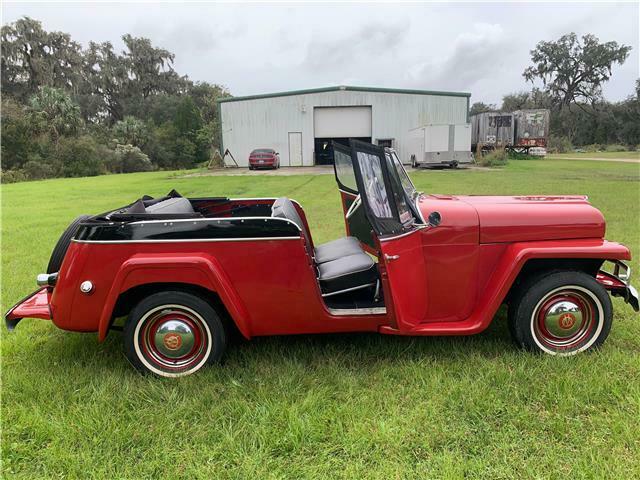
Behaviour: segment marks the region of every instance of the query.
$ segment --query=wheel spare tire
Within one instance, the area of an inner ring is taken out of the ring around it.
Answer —
[[[69,246],[72,238],[76,233],[80,224],[87,219],[91,217],[90,215],[81,215],[72,222],[63,233],[56,244],[52,252],[47,268],[46,273],[54,273],[59,271]]]

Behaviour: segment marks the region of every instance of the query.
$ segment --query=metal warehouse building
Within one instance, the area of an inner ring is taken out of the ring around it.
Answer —
[[[409,163],[408,143],[410,130],[426,125],[451,125],[468,123],[469,93],[341,86],[333,87],[221,99],[218,104],[221,123],[221,152],[229,150],[240,166],[247,166],[250,152],[257,148],[273,148],[279,152],[282,166],[306,166],[333,163],[329,147],[331,139],[343,143],[352,138],[395,148],[403,162]]]

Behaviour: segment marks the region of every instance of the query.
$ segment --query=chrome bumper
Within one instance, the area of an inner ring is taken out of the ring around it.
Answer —
[[[601,269],[596,276],[596,280],[606,289],[610,292],[612,296],[623,298],[636,312],[640,311],[640,303],[638,291],[629,283],[631,273],[631,269],[627,265],[620,261],[612,261],[613,265],[613,272],[609,272]]]
[[[612,296],[618,296],[623,298],[636,312],[640,311],[640,304],[638,291],[631,285],[627,285],[625,289],[616,290],[612,290],[611,293]]]

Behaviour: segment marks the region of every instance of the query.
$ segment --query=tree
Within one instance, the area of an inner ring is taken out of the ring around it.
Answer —
[[[2,166],[3,170],[7,170],[21,168],[29,159],[34,150],[33,136],[34,134],[31,123],[27,114],[25,107],[11,99],[6,98],[2,100],[1,117],[1,129],[2,139],[1,146]]]
[[[148,137],[148,129],[144,122],[132,116],[125,116],[124,119],[116,123],[113,128],[113,132],[115,136],[120,144],[129,144],[136,147],[142,147],[147,143]]]
[[[475,102],[471,107],[469,113],[470,115],[474,115],[477,114],[496,110],[496,105],[492,104],[486,104],[482,102]]]
[[[123,107],[125,86],[129,79],[129,73],[126,62],[114,50],[111,42],[95,43],[90,41],[88,50],[84,53],[83,69],[84,85],[79,95],[85,120],[97,122],[103,120],[110,125],[123,118]]]
[[[35,95],[30,98],[31,115],[35,126],[40,132],[49,132],[53,139],[56,143],[62,135],[73,135],[81,128],[82,122],[78,105],[73,102],[69,95],[59,89],[48,87],[42,87]]]
[[[523,73],[524,78],[533,83],[537,79],[542,80],[545,90],[561,108],[582,102],[594,104],[602,97],[602,85],[611,78],[613,64],[623,64],[629,54],[631,47],[613,42],[600,43],[595,35],[587,34],[580,41],[574,32],[561,36],[559,40],[548,42],[543,41],[537,44],[536,48],[530,52],[532,61],[534,65],[527,68]]]
[[[126,34],[122,38],[128,50],[122,53],[128,69],[130,81],[126,83],[130,91],[127,92],[129,96],[139,95],[146,98],[153,94],[164,93],[168,94],[183,93],[190,82],[184,77],[180,77],[173,69],[174,54],[164,49],[153,47],[149,39],[136,37]]]
[[[43,29],[41,23],[28,17],[24,17],[11,24],[2,26],[1,31],[1,56],[2,86],[3,92],[23,100],[36,93],[39,87],[45,86],[65,89],[71,91],[77,89],[81,80],[80,74],[82,59],[81,47],[78,43],[71,40],[69,34],[58,32],[48,32]]]

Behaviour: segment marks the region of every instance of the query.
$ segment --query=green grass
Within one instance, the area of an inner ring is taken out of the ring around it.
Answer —
[[[631,159],[640,160],[640,152],[623,151],[623,152],[571,152],[559,154],[552,154],[548,156],[548,158],[559,159],[576,158],[580,158],[625,159]]]
[[[126,362],[118,332],[99,345],[94,334],[64,333],[43,320],[24,320],[12,335],[2,327],[2,469],[5,478],[390,478],[639,478],[640,470],[640,320],[620,299],[614,299],[615,318],[611,335],[601,351],[565,359],[521,353],[511,344],[502,311],[488,331],[474,337],[400,338],[370,334],[265,338],[232,345],[223,366],[207,369],[192,377],[169,381],[139,376]],[[165,172],[2,185],[2,311],[34,288],[34,276],[45,268],[51,249],[67,223],[78,214],[100,212],[129,202],[142,194],[161,195],[175,187],[185,195],[273,196],[287,195],[300,201],[306,209],[315,239],[320,243],[344,234],[338,194],[332,176],[173,178]],[[418,187],[426,192],[492,194],[587,194],[608,220],[607,238],[628,244],[636,256],[631,266],[639,273],[640,165],[539,159],[534,162],[514,161],[498,170],[423,171],[413,174]]]

